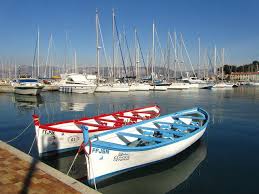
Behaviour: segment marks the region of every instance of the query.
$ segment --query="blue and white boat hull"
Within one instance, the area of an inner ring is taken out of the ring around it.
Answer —
[[[174,114],[170,114],[162,117],[145,121],[131,126],[123,127],[112,132],[103,133],[99,136],[93,137],[87,141],[87,137],[85,137],[85,147],[88,178],[89,184],[91,185],[117,174],[163,160],[172,157],[181,152],[193,144],[202,137],[206,129],[208,122],[208,114],[203,118],[204,122],[201,126],[196,122],[189,118],[182,118],[179,120],[174,119]],[[189,128],[195,128],[195,131],[188,133],[183,133],[179,131],[174,131],[168,128],[168,129],[162,128],[166,125],[162,125],[156,129],[157,123],[173,123],[183,129],[184,126],[189,126]],[[150,145],[138,145],[132,146],[131,144],[137,141],[142,138],[149,141]],[[160,137],[154,136],[156,130],[164,134],[164,137]],[[144,133],[140,133],[139,128],[143,128]],[[117,138],[117,136],[123,136],[123,138]],[[181,126],[176,123],[182,123]],[[154,132],[149,133],[151,129]],[[188,110],[184,112],[188,114]],[[127,141],[131,143],[127,145]],[[181,138],[179,134],[182,134]]]

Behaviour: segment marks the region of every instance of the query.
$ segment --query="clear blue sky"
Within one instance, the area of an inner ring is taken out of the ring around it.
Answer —
[[[53,33],[55,45],[59,57],[62,58],[64,54],[65,40],[65,31],[69,32],[69,37],[71,41],[71,48],[75,48],[79,59],[79,63],[84,63],[95,64],[95,11],[98,7],[100,14],[100,20],[104,37],[105,44],[110,54],[112,37],[111,36],[111,9],[115,8],[118,23],[120,30],[124,24],[131,47],[132,43],[134,25],[137,29],[141,40],[142,46],[145,51],[152,46],[152,21],[155,20],[157,28],[163,47],[166,47],[166,35],[168,30],[180,32],[183,33],[189,52],[190,51],[193,63],[197,63],[197,54],[198,46],[197,39],[200,35],[201,41],[202,49],[207,48],[212,49],[215,43],[218,48],[224,47],[226,52],[226,62],[237,64],[248,63],[255,59],[259,60],[259,1],[255,0],[213,0],[182,0],[178,1],[170,0],[119,0],[115,1],[101,0],[97,1],[83,0],[1,0],[0,11],[0,56],[6,58],[15,57],[18,63],[26,63],[31,64],[33,56],[33,49],[35,45],[37,26],[40,28],[41,53],[42,57],[46,55],[49,34]]]

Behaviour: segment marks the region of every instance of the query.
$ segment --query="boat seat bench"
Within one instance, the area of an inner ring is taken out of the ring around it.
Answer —
[[[170,129],[168,130],[164,129],[160,129],[148,127],[138,127],[137,129],[152,131],[157,131],[163,134],[164,136],[164,134],[168,134],[172,136],[173,135],[175,135],[181,137],[185,135],[184,133],[177,131],[172,130]],[[166,135],[167,137],[169,136],[167,135]]]
[[[139,135],[130,133],[122,132],[118,132],[117,135],[132,137],[141,139],[147,141],[154,141],[161,142],[165,142],[169,141],[167,139],[159,138],[154,137],[150,136]]]
[[[160,125],[158,126],[163,125],[168,125],[174,128],[180,128],[182,130],[187,130],[188,128],[191,129],[197,129],[197,126],[185,124],[183,123],[180,124],[167,122],[163,122],[157,121],[159,122],[152,122],[156,125]]]

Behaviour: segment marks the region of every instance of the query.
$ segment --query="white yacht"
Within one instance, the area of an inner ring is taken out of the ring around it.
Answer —
[[[189,89],[190,87],[190,83],[178,82],[173,82],[170,86],[169,85],[167,89],[170,90],[178,90]]]
[[[111,92],[112,87],[111,86],[110,84],[106,83],[101,83],[99,84],[98,84],[96,89],[95,92],[102,93],[106,93]]]
[[[10,82],[0,80],[0,93],[9,93],[14,92],[14,89]]]
[[[70,74],[62,74],[61,77],[62,79],[59,84],[59,91],[63,92],[74,93],[94,93],[96,89],[97,86],[95,82],[96,80],[96,76],[94,75],[85,75],[76,73],[72,73]]]
[[[14,93],[24,95],[39,95],[42,90],[44,86],[36,79],[30,78],[21,78],[12,83],[12,84],[14,88]]]
[[[150,85],[147,83],[142,83],[135,82],[131,83],[131,84],[129,88],[130,91],[149,91]]]
[[[188,78],[181,79],[186,83],[187,83],[191,84],[189,85],[190,87],[188,88],[199,89],[211,89],[213,86],[214,85],[204,80],[199,79],[196,77],[190,77]]]
[[[164,81],[158,80],[154,80],[150,85],[149,89],[155,91],[166,91],[168,87],[169,85],[170,87],[171,83]]]
[[[234,86],[235,85],[231,83],[219,82],[220,83],[216,83],[213,87],[214,88],[233,88]]]
[[[123,83],[117,82],[119,83],[113,83],[111,88],[111,92],[128,92],[130,87],[129,87],[128,83]]]

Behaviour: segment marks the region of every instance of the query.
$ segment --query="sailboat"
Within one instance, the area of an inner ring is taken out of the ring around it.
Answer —
[[[180,81],[177,81],[177,65],[179,65],[178,61],[177,52],[177,39],[176,32],[174,32],[174,45],[173,42],[172,37],[170,32],[169,31],[168,36],[170,41],[172,46],[173,46],[174,50],[174,80],[167,88],[170,90],[180,90],[187,89],[191,86],[189,85],[191,84]],[[168,58],[168,66],[169,64],[169,56]]]
[[[150,88],[148,89],[155,91],[166,91],[168,86],[170,85],[170,84],[163,82],[165,81],[159,80],[155,80],[155,74],[154,70],[155,60],[155,23],[153,22],[152,44],[152,71],[151,75],[152,79],[152,83],[150,83]]]
[[[149,91],[149,89],[150,85],[147,83],[141,83],[140,80],[140,69],[139,71],[140,67],[140,45],[138,41],[137,35],[137,31],[135,27],[135,74],[136,78],[134,82],[131,83],[130,87],[130,91]]]
[[[96,10],[96,56],[97,72],[97,86],[95,92],[104,93],[111,92],[111,88],[110,84],[104,83],[100,83],[100,63],[99,65],[100,60],[99,58],[101,46],[100,48],[99,43],[99,38],[100,26],[99,19],[98,10]]]
[[[116,76],[115,71],[115,30],[116,30],[118,36],[117,28],[115,29],[116,26],[115,27],[116,23],[115,18],[115,13],[113,8],[112,13],[112,24],[113,40],[113,55],[112,59],[113,63],[113,68],[112,75],[113,81],[111,89],[111,92],[127,92],[129,91],[129,87],[128,83],[123,83],[120,81],[118,79],[116,83],[116,81],[115,74]]]
[[[224,48],[222,48],[222,53],[221,58],[222,56],[222,61],[221,76],[221,82],[216,83],[213,87],[214,88],[233,88],[234,86],[234,84],[230,83],[228,83],[224,82]]]

